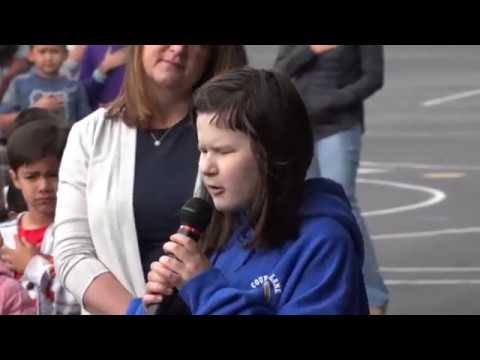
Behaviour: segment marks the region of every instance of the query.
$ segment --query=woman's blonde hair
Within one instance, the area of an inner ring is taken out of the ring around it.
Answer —
[[[109,118],[114,119],[120,119],[125,122],[128,126],[140,128],[148,128],[152,117],[154,113],[154,106],[155,102],[151,93],[147,89],[148,80],[143,66],[143,62],[142,58],[144,45],[130,45],[128,51],[126,72],[122,88],[118,97],[111,105],[107,113]],[[216,75],[223,73],[229,70],[245,66],[248,62],[246,51],[243,45],[207,45],[210,53],[208,62],[204,73],[200,81],[194,86],[194,90]]]

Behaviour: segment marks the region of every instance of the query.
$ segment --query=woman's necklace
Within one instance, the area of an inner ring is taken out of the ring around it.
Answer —
[[[157,147],[161,146],[166,137],[173,128],[174,127],[171,127],[159,138],[156,137],[152,131],[149,132],[151,136],[154,141],[154,146]]]

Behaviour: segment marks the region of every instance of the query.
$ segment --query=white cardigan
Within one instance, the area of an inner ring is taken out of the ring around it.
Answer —
[[[60,168],[58,196],[54,232],[55,243],[54,256],[57,272],[65,286],[76,298],[82,306],[82,313],[86,313],[83,302],[84,293],[95,278],[106,272],[112,272],[122,285],[136,297],[144,296],[145,284],[134,217],[133,200],[137,129],[126,126],[122,121],[105,120],[106,109],[99,109],[81,121],[76,123],[71,130]]]

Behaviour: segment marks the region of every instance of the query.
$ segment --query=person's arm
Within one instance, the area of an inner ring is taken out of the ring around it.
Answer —
[[[26,58],[16,58],[10,66],[8,72],[4,76],[0,84],[0,102],[3,98],[12,80],[18,75],[25,72],[30,68],[30,64]]]
[[[92,45],[87,45],[85,52],[82,59],[81,58],[80,67],[80,73],[79,77],[80,81],[84,81],[91,78],[93,73],[95,69],[95,65],[93,62],[92,55],[93,49]]]
[[[317,55],[312,51],[309,45],[281,45],[278,55],[275,61],[274,68],[275,70],[286,74],[291,77],[295,77],[304,67],[315,61]]]
[[[97,68],[102,75],[108,76],[111,72],[120,67],[126,65],[128,49],[125,47],[119,49],[113,50],[112,45],[107,51],[103,60],[101,64]]]
[[[269,307],[266,301],[262,288],[243,290],[232,287],[221,271],[215,268],[211,268],[188,281],[178,293],[185,302],[191,311],[192,315],[271,315],[275,314],[273,308]],[[159,301],[154,299],[155,295],[151,292],[142,299],[133,299],[129,304],[127,315],[146,315],[146,307]]]
[[[84,301],[87,311],[94,314],[103,315],[125,315],[128,307],[133,297],[131,293],[126,290],[114,276],[111,272],[100,275],[93,281],[86,291],[84,297]]]
[[[79,79],[82,83],[86,91],[89,104],[91,109],[95,110],[97,106],[99,96],[104,87],[104,83],[100,78],[95,79],[93,76],[96,69],[96,64],[94,62],[92,53],[94,49],[92,45],[88,45],[85,51],[85,53],[80,65],[80,72]]]
[[[76,315],[80,313],[80,306],[73,296],[61,284],[55,272],[53,258],[49,254],[53,246],[53,238],[50,231],[47,230],[43,240],[41,249],[47,253],[40,253],[32,251],[33,246],[24,241],[17,241],[16,250],[24,254],[28,262],[25,268],[21,271],[25,280],[34,285],[37,293],[41,294],[37,300],[39,304],[39,315]]]
[[[56,269],[62,283],[75,297],[80,304],[88,311],[94,314],[124,314],[132,297],[127,290],[98,258],[91,236],[87,213],[86,184],[88,175],[89,155],[92,147],[91,136],[93,121],[86,120],[75,124],[71,130],[60,168],[54,233],[55,245],[53,253]]]
[[[91,113],[91,109],[86,91],[83,85],[79,81],[77,92],[75,104],[76,110],[76,117],[74,120],[75,122],[80,120],[82,119]]]
[[[231,286],[220,269],[211,268],[193,277],[182,269],[183,265],[177,264],[177,260],[161,258],[160,263],[169,264],[166,268],[154,263],[152,270],[158,278],[149,273],[145,305],[154,303],[152,295],[153,284],[151,280],[157,280],[156,284],[180,284],[180,294],[185,302],[190,307],[192,314],[225,315],[267,314],[286,315],[331,315],[368,314],[368,309],[362,276],[361,255],[356,253],[354,242],[349,232],[336,221],[326,219],[314,225],[307,238],[297,240],[295,245],[285,253],[268,275],[275,274],[280,286],[277,290],[271,282],[270,298],[265,294],[263,286],[253,289],[239,289]],[[176,249],[171,241],[164,246],[181,260],[189,270],[202,268],[201,261],[194,261],[194,256],[185,256],[185,252]],[[143,304],[132,302],[129,314],[144,314]],[[178,278],[189,279],[185,284]],[[192,271],[198,274],[198,269]]]
[[[238,315],[273,314],[273,309],[264,301],[263,289],[251,289],[247,291],[232,287],[219,269],[212,268],[208,259],[202,252],[196,242],[183,235],[178,234],[171,236],[171,241],[164,244],[164,251],[173,255],[172,257],[162,256],[159,261],[152,264],[151,271],[148,276],[149,281],[147,285],[144,300],[145,306],[163,301],[164,296],[171,295],[171,291],[175,288],[179,289],[181,296],[194,315]],[[130,305],[128,309],[128,315],[142,315],[145,311],[143,304],[135,300]]]
[[[11,113],[6,113],[0,114],[0,130],[7,130],[11,127],[19,113],[17,112],[9,112]]]
[[[286,253],[273,270],[271,274],[275,274],[281,286],[281,293],[277,294],[271,282],[271,298],[269,302],[266,297],[263,286],[248,290],[233,288],[219,270],[213,269],[193,279],[181,289],[180,293],[185,301],[191,308],[193,314],[220,314],[224,315],[243,314],[307,315],[351,315],[368,313],[362,279],[361,260],[355,252],[351,235],[341,226],[335,222],[328,220],[315,237],[305,242],[303,238],[296,241],[307,243],[305,247],[293,254]],[[291,257],[295,258],[293,267]]]
[[[81,78],[82,82],[85,87],[91,108],[95,109],[99,101],[100,95],[104,87],[104,84],[110,73],[121,66],[125,65],[127,56],[127,48],[123,48],[112,51],[112,47],[110,45],[101,63],[96,67],[89,63],[86,64],[82,72]]]
[[[20,108],[18,98],[17,90],[16,81],[10,82],[10,84],[4,96],[3,100],[0,104],[0,130],[8,130],[15,120],[18,115]]]
[[[79,79],[80,73],[80,67],[86,51],[88,45],[72,45],[74,47],[68,46],[69,52],[67,60],[61,65],[60,73],[70,79],[75,80]]]
[[[34,302],[29,298],[28,294],[24,288],[17,281],[12,278],[8,278],[3,280],[2,286],[0,289],[0,315],[35,315],[36,311],[36,307]],[[7,276],[2,274],[0,277]]]
[[[296,255],[294,268],[284,267],[285,261],[276,270],[278,275],[289,273],[288,284],[283,285],[281,300],[278,306],[278,315],[368,315],[368,306],[362,272],[363,253],[359,253],[351,234],[345,227],[335,220],[324,218],[313,228],[310,236],[306,239],[299,239],[304,245]],[[361,243],[357,246],[363,246],[361,240],[356,239]]]
[[[384,79],[384,54],[382,45],[359,45],[360,55],[360,59],[361,75],[358,80],[342,88],[330,93],[324,95],[320,95],[316,103],[316,107],[309,110],[313,112],[317,111],[322,112],[326,110],[342,110],[365,100],[383,87]]]
[[[14,87],[14,81],[10,86],[10,87],[5,96],[5,101],[0,104],[0,130],[8,130],[13,124],[21,109]],[[42,108],[51,111],[53,111],[64,106],[64,100],[53,96],[43,96],[30,107]],[[9,94],[12,92],[14,94]]]
[[[268,304],[262,287],[246,290],[233,287],[228,281],[220,270],[213,268],[193,279],[183,287],[180,291],[181,296],[186,303],[190,307],[192,314],[197,315],[275,315],[275,309]]]
[[[27,279],[36,285],[40,284],[40,278],[43,272],[45,263],[48,267],[48,260],[43,258],[40,254],[40,250],[35,245],[28,243],[26,239],[20,239],[16,233],[13,237],[15,245],[13,248],[4,247],[0,249],[0,256],[7,266],[9,270],[20,274],[24,274],[29,266],[31,264],[35,263],[28,274],[32,277]],[[32,271],[34,267],[41,270],[39,273]]]

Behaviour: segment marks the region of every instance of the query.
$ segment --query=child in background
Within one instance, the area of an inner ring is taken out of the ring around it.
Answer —
[[[23,198],[22,192],[13,185],[11,177],[7,175],[4,190],[4,203],[9,219],[14,219],[18,214],[27,210],[27,206]],[[37,120],[44,121],[56,121],[55,117],[48,110],[37,108],[30,108],[19,113],[14,123],[10,129],[9,134],[13,133],[17,129],[26,124]],[[8,160],[6,164],[8,168]]]
[[[20,111],[33,107],[43,108],[52,112],[60,119],[71,124],[81,119],[90,113],[86,92],[81,82],[70,80],[59,74],[60,69],[67,57],[66,45],[31,45],[29,57],[34,66],[31,71],[15,78],[10,85],[0,106],[0,129],[6,130],[14,121]]]
[[[14,131],[10,136],[7,146],[7,151],[10,167],[10,174],[13,184],[20,190],[29,210],[18,215],[17,219],[0,225],[0,233],[5,244],[0,250],[0,258],[15,275],[36,302],[36,313],[44,315],[65,314],[79,314],[80,306],[66,289],[62,287],[55,275],[55,271],[52,254],[53,250],[53,243],[52,228],[55,212],[59,165],[66,142],[68,131],[60,126],[55,120],[46,119],[42,121],[33,121],[22,126]]]

